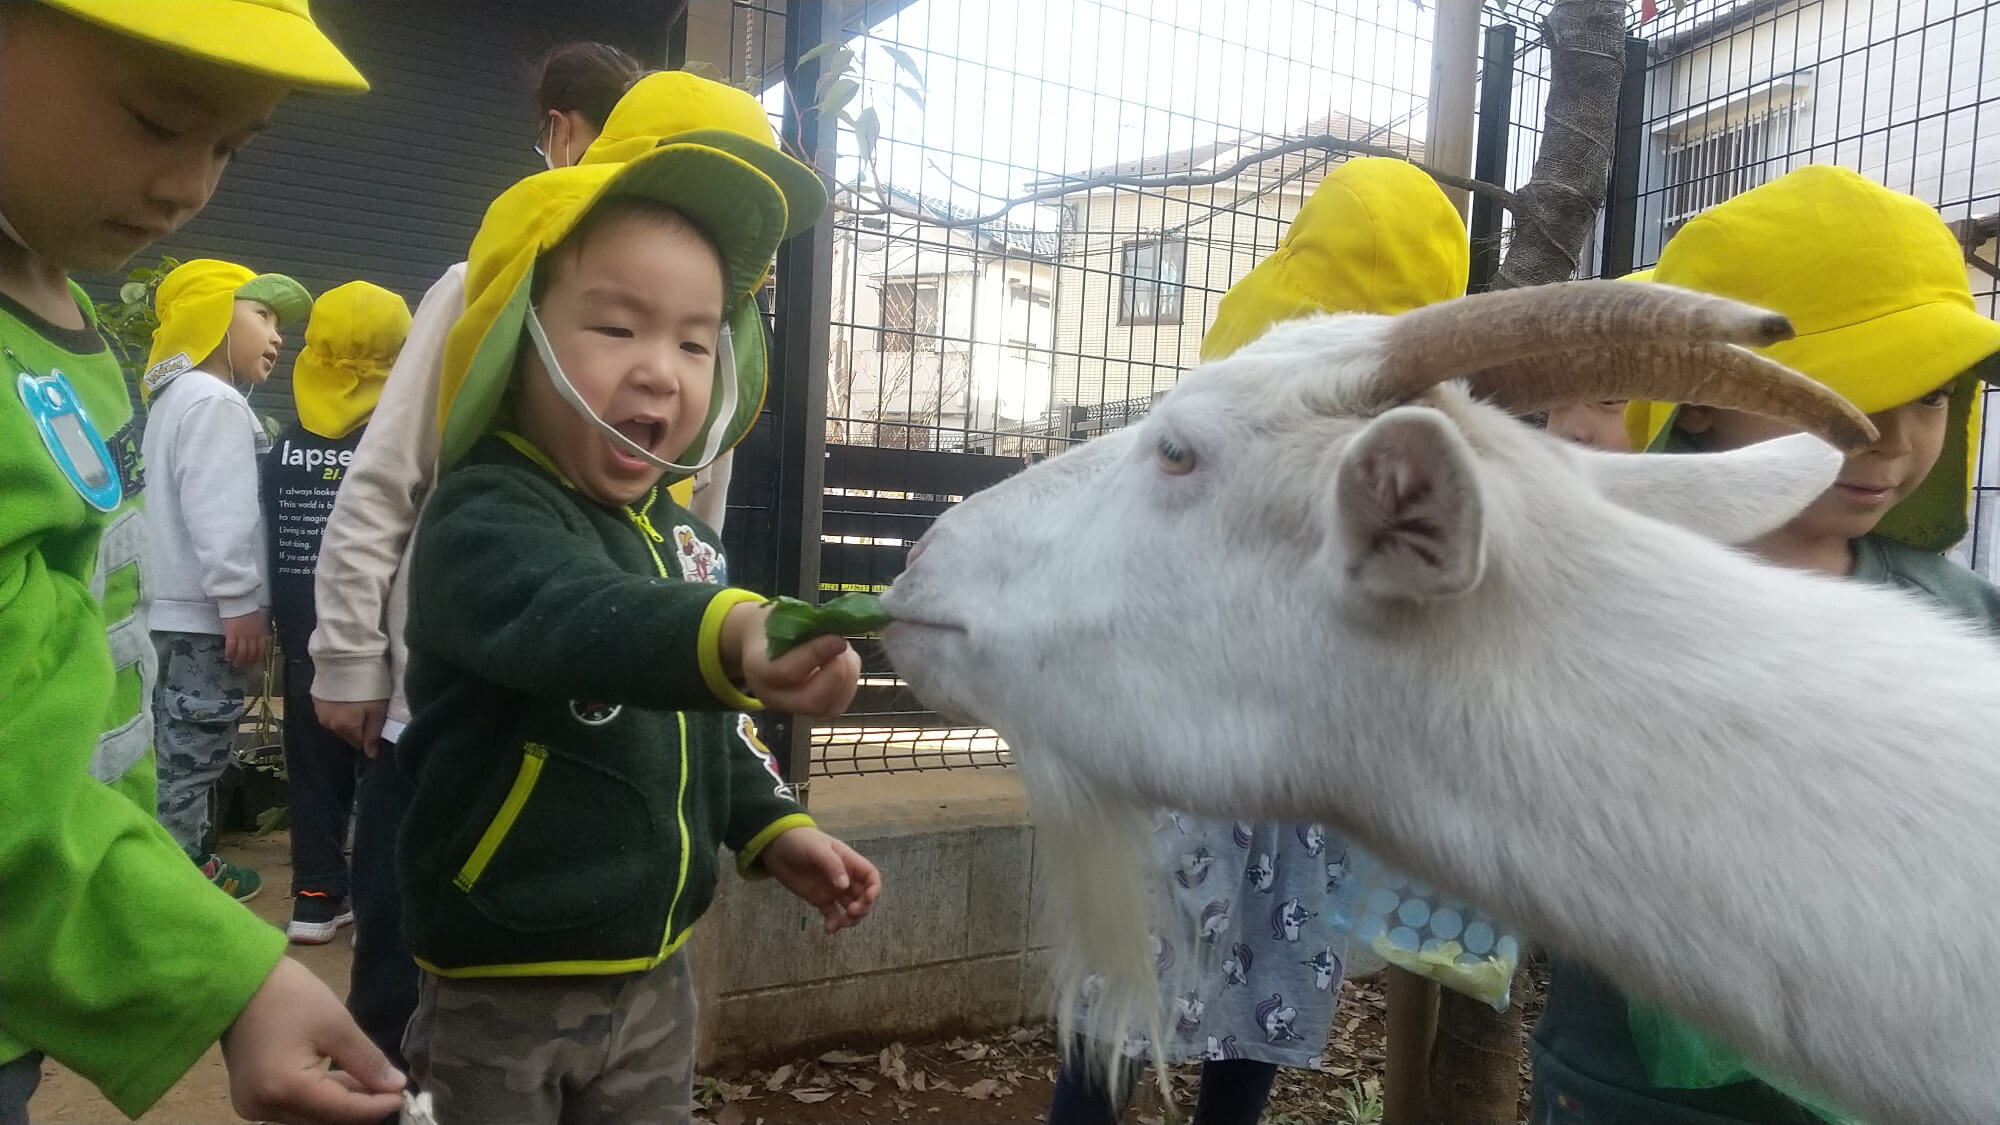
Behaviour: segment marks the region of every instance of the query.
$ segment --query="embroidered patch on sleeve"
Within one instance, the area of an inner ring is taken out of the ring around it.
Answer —
[[[708,584],[726,584],[727,576],[725,560],[715,547],[703,541],[689,525],[675,525],[673,536],[676,555],[684,581]]]
[[[773,794],[789,800],[796,799],[793,789],[786,781],[775,757],[758,736],[751,715],[739,713],[736,717],[736,732],[741,741],[756,755],[764,768],[776,782]]]

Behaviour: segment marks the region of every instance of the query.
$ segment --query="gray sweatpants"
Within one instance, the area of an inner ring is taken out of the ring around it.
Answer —
[[[436,1119],[444,1125],[682,1125],[692,1120],[696,1001],[685,955],[678,953],[648,972],[627,975],[455,980],[424,973],[403,1043],[412,1082],[433,1097]]]
[[[199,861],[209,826],[210,793],[229,763],[239,722],[245,713],[246,678],[224,658],[224,639],[221,635],[156,631],[152,634],[160,665],[154,695],[159,821],[189,855]]]

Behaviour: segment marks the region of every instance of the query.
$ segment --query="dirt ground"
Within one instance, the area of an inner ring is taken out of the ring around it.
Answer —
[[[697,1093],[705,1108],[699,1119],[718,1125],[850,1125],[861,1122],[948,1122],[966,1125],[1011,1125],[1044,1120],[1057,1063],[1053,1031],[1047,1026],[1027,1026],[980,1037],[917,1042],[863,1041],[769,1069],[724,1068],[701,1079]],[[1384,1047],[1383,998],[1379,981],[1346,982],[1324,1071],[1283,1070],[1263,1122],[1267,1125],[1345,1125],[1376,1120]],[[154,1108],[136,1121],[150,1125],[216,1125],[240,1121],[231,1109],[219,1051],[211,1050]],[[50,1063],[30,1108],[36,1125],[127,1121],[80,1078]],[[281,832],[265,839],[226,838],[222,853],[263,873],[266,890],[249,906],[276,927],[289,919],[287,839]],[[333,944],[293,948],[293,954],[344,997],[351,950],[344,933]],[[1164,1100],[1149,1075],[1125,1120],[1160,1125],[1168,1119]],[[1198,1066],[1174,1067],[1171,1082],[1181,1121],[1191,1112],[1198,1083]],[[1544,976],[1533,971],[1528,995],[1518,998],[1529,1021],[1539,1012]],[[1525,1120],[1527,1063],[1524,1055],[1521,1118]]]
[[[970,1125],[1006,1125],[1044,1121],[1058,1061],[1052,1027],[1040,1024],[985,1036],[919,1043],[858,1044],[770,1069],[723,1072],[703,1078],[697,1094],[706,1107],[704,1119],[718,1125],[851,1125],[858,1122],[948,1122]],[[1380,1119],[1379,1099],[1385,1046],[1384,1001],[1380,981],[1346,982],[1323,1071],[1281,1070],[1263,1125],[1367,1125]],[[1149,1074],[1124,1120],[1146,1125],[1189,1120],[1199,1085],[1198,1063],[1170,1069],[1175,1115],[1171,1119],[1156,1083]],[[1539,966],[1530,969],[1527,994],[1517,998],[1528,1022],[1539,1014],[1546,976]],[[1526,1119],[1528,1063],[1524,1052],[1519,1119]]]

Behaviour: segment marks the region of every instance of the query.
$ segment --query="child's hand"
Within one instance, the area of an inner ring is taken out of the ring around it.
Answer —
[[[225,657],[237,671],[245,671],[264,663],[268,638],[268,622],[264,612],[260,610],[239,616],[221,619],[225,644]]]
[[[798,827],[782,833],[765,848],[758,858],[769,873],[792,893],[821,910],[828,935],[859,922],[868,913],[881,891],[881,876],[873,864],[839,840],[814,827]]]
[[[730,610],[724,624],[723,655],[725,668],[738,672],[749,693],[774,710],[812,717],[831,718],[844,712],[856,693],[861,665],[859,656],[841,636],[823,636],[804,642],[774,660],[767,656],[765,621],[771,607],[746,603]]]
[[[281,959],[221,1039],[233,1106],[250,1121],[375,1123],[400,1110],[404,1076],[370,1043],[329,988],[300,963],[288,957]],[[326,1069],[328,1057],[341,1068],[337,1072]]]

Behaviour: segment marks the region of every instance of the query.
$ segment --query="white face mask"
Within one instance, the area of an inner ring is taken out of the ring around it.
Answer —
[[[565,401],[623,451],[665,471],[691,474],[706,468],[722,451],[721,446],[737,408],[739,392],[735,371],[732,333],[727,323],[722,327],[718,342],[716,370],[722,393],[722,403],[694,464],[684,465],[662,459],[628,438],[602,419],[584,400],[562,370],[534,308],[530,305],[526,317],[526,327],[554,387]]]

